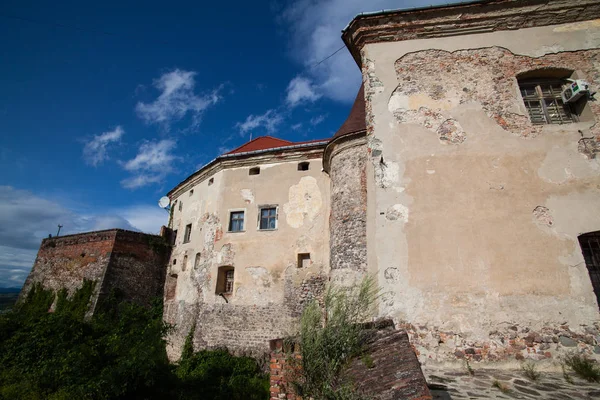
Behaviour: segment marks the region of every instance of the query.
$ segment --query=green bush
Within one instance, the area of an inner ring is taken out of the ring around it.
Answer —
[[[379,295],[379,290],[371,277],[366,277],[360,285],[349,287],[329,287],[324,297],[323,307],[316,301],[312,301],[305,309],[301,317],[299,337],[300,350],[302,357],[298,376],[294,383],[295,390],[305,398],[340,400],[345,399],[365,399],[364,395],[357,393],[351,385],[342,379],[343,371],[352,358],[361,356],[370,333],[362,324],[372,315],[374,305]],[[296,359],[291,358],[288,362],[293,365]]]
[[[56,295],[36,285],[29,293],[26,300],[13,311],[0,316],[0,399],[20,400],[49,399],[53,400],[92,399],[218,399],[232,398],[267,399],[268,381],[252,359],[232,357],[226,351],[189,353],[186,361],[177,366],[169,364],[165,349],[165,336],[169,328],[162,320],[162,304],[159,300],[151,309],[118,300],[118,295],[111,295],[90,321],[85,318],[94,285],[86,281],[82,288],[68,299],[64,291],[58,292],[55,313],[47,313]]]

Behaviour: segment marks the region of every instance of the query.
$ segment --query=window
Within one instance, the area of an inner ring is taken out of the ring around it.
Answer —
[[[560,79],[540,79],[534,80],[527,80],[519,81],[520,91],[526,108],[533,124],[560,124],[571,123],[575,121],[575,117],[569,104],[564,104],[561,95],[565,81]]]
[[[249,171],[249,175],[256,175],[260,174],[260,167],[253,167],[255,168],[250,168]]]
[[[587,269],[589,274],[593,289],[599,305],[600,305],[600,231],[580,235],[578,238],[580,244]]]
[[[189,225],[186,225],[184,237],[183,243],[187,243],[190,242],[191,232],[192,228],[192,224],[187,224]]]
[[[189,196],[191,197],[193,195],[194,191],[193,189],[189,191]]]
[[[183,204],[184,203],[180,201],[179,204],[178,209],[181,213],[183,205]]]
[[[277,207],[265,207],[260,209],[260,213],[259,230],[271,230],[276,229],[277,223]]]
[[[173,259],[173,265],[176,265],[177,260],[175,259]]]
[[[229,227],[229,231],[232,232],[240,232],[244,230],[244,211],[234,211],[230,213]]]
[[[210,178],[208,182],[208,186],[212,185],[214,182],[214,178]]]
[[[224,267],[219,267],[218,271],[217,282],[216,294],[232,294],[234,287],[234,268],[230,266],[222,266]]]
[[[299,253],[298,256],[298,260],[297,267],[300,268],[308,268],[310,265],[310,253]]]
[[[201,254],[202,253],[198,252],[195,257],[194,268],[195,269],[197,269],[200,263]]]
[[[172,236],[172,245],[174,246],[176,243],[177,235],[178,231],[176,230],[174,230]]]
[[[298,164],[298,171],[305,171],[309,170],[309,162],[302,162]]]
[[[184,271],[186,270],[188,260],[188,256],[186,254],[183,259],[182,265],[181,266],[181,270]]]

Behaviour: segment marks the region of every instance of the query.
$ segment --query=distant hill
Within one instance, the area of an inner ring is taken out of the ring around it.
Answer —
[[[0,293],[19,293],[21,290],[21,288],[18,288],[14,287],[8,288],[0,287]]]

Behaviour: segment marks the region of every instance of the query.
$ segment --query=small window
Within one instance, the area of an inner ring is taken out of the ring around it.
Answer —
[[[189,196],[191,197],[193,195],[194,191],[193,189],[189,191]]]
[[[562,124],[571,123],[576,121],[576,116],[571,108],[570,104],[564,104],[561,95],[565,81],[558,79],[541,79],[533,80],[529,80],[519,81],[520,91],[526,108],[533,124]]]
[[[230,266],[226,266],[224,267],[219,267],[217,279],[217,283],[216,294],[232,294],[234,287],[234,268]]]
[[[298,262],[297,267],[300,268],[308,268],[310,265],[311,260],[310,257],[310,253],[299,253],[298,256]]]
[[[181,212],[182,211],[183,203],[181,200],[179,203],[178,210]]]
[[[197,269],[200,263],[201,253],[199,252],[197,253],[196,253],[194,265],[194,269]]]
[[[309,169],[309,162],[302,162],[298,164],[298,171],[308,171]]]
[[[208,186],[212,185],[214,182],[214,178],[210,178],[208,181]]]
[[[277,207],[266,207],[260,209],[260,215],[259,230],[271,230],[276,229],[277,225]]]
[[[187,224],[185,230],[184,239],[183,243],[187,243],[190,242],[191,232],[192,228],[192,224]]]
[[[183,259],[182,265],[181,266],[181,270],[184,271],[186,270],[188,260],[188,256],[186,254]]]
[[[240,232],[244,230],[244,211],[235,211],[230,213],[229,230],[231,232]]]
[[[256,175],[260,174],[260,167],[253,167],[255,168],[250,168],[249,171],[249,175]]]
[[[176,243],[177,236],[178,230],[174,230],[172,236],[172,245],[174,246]]]
[[[176,265],[177,260],[175,259],[173,259],[173,265]]]

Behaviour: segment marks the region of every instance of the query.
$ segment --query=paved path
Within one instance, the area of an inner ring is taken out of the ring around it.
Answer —
[[[552,372],[540,371],[540,378],[534,382],[527,379],[521,370],[504,370],[477,368],[473,368],[473,376],[466,367],[461,370],[451,369],[432,366],[424,366],[423,371],[432,390],[433,398],[437,400],[480,399],[549,399],[553,400],[588,399],[600,399],[600,384],[588,382],[576,377],[571,372],[568,376],[573,383],[568,383],[562,372]]]

